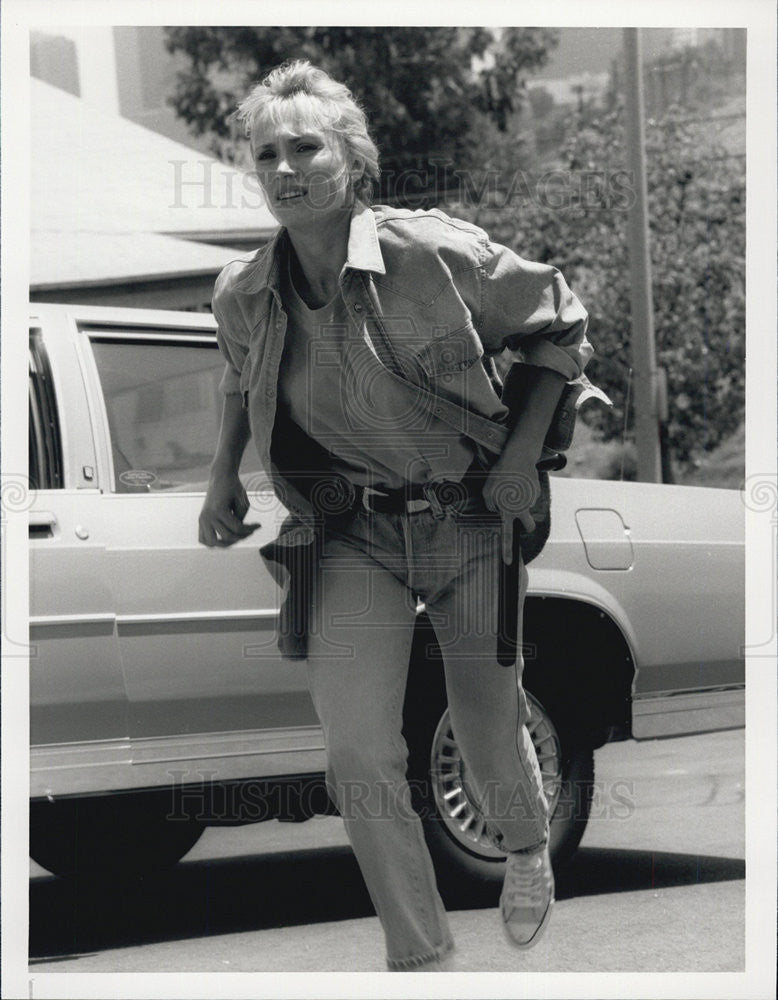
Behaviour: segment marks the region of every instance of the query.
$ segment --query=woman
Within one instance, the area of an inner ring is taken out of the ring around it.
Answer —
[[[236,470],[250,434],[279,497],[292,514],[275,543],[262,551],[278,578],[290,584],[281,649],[306,658],[310,689],[323,728],[328,756],[327,778],[385,933],[389,970],[449,969],[453,943],[419,819],[409,804],[402,710],[417,601],[424,600],[442,651],[452,725],[495,843],[508,855],[500,915],[509,938],[519,948],[534,946],[547,924],[553,902],[553,877],[549,858],[547,804],[527,727],[528,707],[521,685],[521,656],[511,670],[496,662],[500,559],[511,560],[513,520],[532,530],[530,510],[539,490],[536,463],[564,384],[580,375],[591,351],[585,336],[586,313],[553,267],[525,262],[476,227],[439,213],[368,206],[379,160],[362,112],[346,88],[304,61],[276,68],[239,107],[266,202],[282,227],[276,237],[249,260],[229,263],[218,278],[212,303],[225,362],[223,420],[200,526],[201,543],[228,546],[256,528],[242,523],[249,505]],[[492,357],[503,350],[522,363],[522,394],[510,413],[499,397]],[[526,589],[527,571],[519,565],[519,607]]]

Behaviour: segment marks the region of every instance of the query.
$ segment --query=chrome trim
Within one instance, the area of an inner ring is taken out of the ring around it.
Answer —
[[[286,751],[306,748],[319,750],[324,748],[321,726],[316,725],[309,725],[266,729],[211,732],[173,736],[153,736],[132,738],[134,755],[166,748],[177,749],[181,754],[187,749],[192,759],[202,759],[202,750],[205,745],[210,744],[214,747],[224,746],[226,748],[237,745],[248,748],[247,752],[252,755],[261,754],[280,749]],[[258,749],[259,744],[267,744],[269,749]],[[232,756],[233,752],[229,749],[227,756]],[[208,751],[207,756],[213,756],[212,751]]]
[[[643,694],[636,694],[633,698],[633,704],[650,701],[654,699],[663,699],[680,697],[705,695],[728,692],[745,691],[745,683],[739,683],[737,684],[721,685],[704,688],[669,690],[650,692]]]
[[[110,430],[102,383],[89,335],[76,326],[77,332],[74,344],[80,367],[86,395],[91,430],[94,441],[98,480],[102,494],[116,492],[116,481]]]
[[[298,752],[302,750],[307,751],[325,752],[324,740],[320,739],[316,744],[288,747],[281,749],[274,747],[270,747],[263,749],[226,751],[200,752],[195,755],[182,751],[180,755],[158,756],[150,757],[144,760],[133,759],[131,762],[134,767],[141,766],[198,761],[219,760],[242,757],[258,757]]]
[[[100,613],[88,615],[66,615],[32,616],[29,620],[30,626],[41,627],[52,627],[65,624],[84,624],[115,623],[119,626],[128,625],[191,622],[258,620],[273,620],[279,616],[280,611],[272,609],[250,609],[245,611],[176,612],[153,614],[134,614],[118,615],[111,613]]]
[[[237,780],[258,778],[264,780],[293,775],[303,777],[324,772],[327,763],[321,728],[314,726],[285,729],[195,734],[187,737],[152,737],[136,739],[93,741],[84,743],[39,745],[31,747],[31,798],[92,794],[200,783],[204,780]]]
[[[249,609],[245,611],[180,612],[149,614],[136,614],[116,615],[116,621],[119,626],[129,624],[149,624],[183,622],[214,621],[236,621],[246,619],[270,620],[278,617],[281,611],[273,609]]]
[[[32,756],[48,753],[85,754],[113,752],[127,752],[131,750],[131,744],[128,736],[114,738],[87,740],[76,742],[55,742],[44,744],[32,744],[30,748]]]
[[[745,724],[745,686],[717,688],[694,692],[686,691],[634,700],[632,708],[632,735],[636,740],[675,737],[728,729],[743,728]]]
[[[104,331],[94,328],[83,329],[91,341],[100,339],[128,341],[159,341],[174,344],[178,346],[182,343],[200,343],[215,347],[218,346],[215,337],[215,331],[209,334],[205,333],[191,333],[185,329],[178,331],[160,332],[124,331],[120,329],[108,329]],[[157,331],[158,327],[153,328]]]
[[[66,615],[32,616],[28,619],[30,627],[52,627],[65,624],[67,625],[76,624],[114,624],[117,619],[115,614],[109,613],[98,613],[89,615],[70,614]]]
[[[37,312],[42,313],[44,308],[58,313],[64,308],[67,312],[68,317],[74,321],[78,329],[88,332],[99,327],[110,327],[141,328],[150,327],[168,329],[190,329],[215,330],[216,322],[212,314],[160,308],[151,309],[123,306],[87,305],[40,303],[35,303],[31,308],[35,307]]]
[[[203,497],[206,493],[206,488],[198,490],[187,490],[175,488],[155,491],[149,494],[128,494],[116,493],[103,495],[106,502],[117,500],[125,503],[129,496],[133,498],[150,496],[157,497]],[[269,487],[258,490],[247,490],[249,497],[274,497],[274,490]],[[124,546],[116,545],[111,547],[111,552],[138,551],[138,546]],[[256,475],[261,470],[255,470],[248,473],[240,473],[245,478]],[[89,492],[80,489],[78,493]],[[279,508],[282,506],[279,501]]]

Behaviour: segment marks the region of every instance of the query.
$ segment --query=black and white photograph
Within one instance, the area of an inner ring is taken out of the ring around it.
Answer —
[[[776,385],[775,8],[761,0],[742,3],[485,5],[431,10],[294,5],[7,0],[2,9],[2,997],[774,997],[776,953]]]

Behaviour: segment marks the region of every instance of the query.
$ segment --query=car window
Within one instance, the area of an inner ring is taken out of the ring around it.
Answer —
[[[48,360],[39,330],[30,330],[29,354],[29,420],[28,473],[30,489],[56,489],[63,487],[63,466],[61,440],[55,393]]]
[[[205,491],[217,439],[223,396],[218,387],[224,368],[223,359],[215,343],[130,338],[122,340],[92,336],[91,343],[106,405],[115,473],[114,492],[150,493],[164,491]],[[255,449],[249,444],[240,470],[245,482],[259,469]]]

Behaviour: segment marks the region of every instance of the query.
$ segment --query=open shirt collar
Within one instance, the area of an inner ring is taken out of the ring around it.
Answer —
[[[386,270],[380,248],[375,217],[370,207],[357,201],[352,212],[344,274],[347,269],[385,274]],[[249,261],[243,273],[234,285],[234,290],[244,294],[255,293],[266,287],[277,293],[279,289],[282,263],[287,250],[288,232],[282,226],[265,247],[258,250],[253,261]]]

